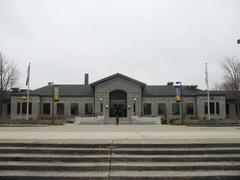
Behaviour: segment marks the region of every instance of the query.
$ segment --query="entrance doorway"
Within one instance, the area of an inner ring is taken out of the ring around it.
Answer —
[[[127,117],[127,93],[124,91],[120,90],[117,90],[110,92],[109,97],[109,117]]]

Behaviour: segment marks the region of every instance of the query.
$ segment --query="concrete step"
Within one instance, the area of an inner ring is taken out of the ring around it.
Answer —
[[[229,147],[225,148],[226,147],[221,148],[174,148],[176,149],[172,148],[121,148],[113,149],[112,152],[114,154],[144,154],[150,155],[148,154],[156,154],[154,155],[161,154],[167,154],[165,155],[172,154],[240,154],[240,148],[238,147],[233,147],[235,148]]]
[[[185,143],[187,144],[183,143],[180,144],[176,143],[172,144],[156,143],[143,143],[145,144],[137,143],[132,144],[126,143],[122,143],[120,144],[115,144],[111,146],[114,148],[199,148],[216,147],[231,147],[229,148],[236,147],[240,147],[240,143]]]
[[[160,148],[192,148],[197,147],[201,148],[206,147],[240,147],[240,143],[184,143],[179,144],[177,143],[172,144],[156,143],[136,143],[132,144],[130,143],[112,144],[114,145],[107,143],[102,144],[100,143],[81,143],[77,144],[69,143],[16,143],[0,142],[0,147],[48,147],[71,148],[102,148],[106,149],[113,148]]]
[[[108,171],[109,166],[109,162],[103,163],[98,163],[94,162],[90,163],[82,162],[83,163],[75,162],[60,162],[62,163],[56,162],[28,162],[20,161],[22,162],[17,161],[13,161],[5,162],[0,161],[0,169],[3,170],[22,170],[41,171],[82,171],[80,172],[89,171]]]
[[[193,154],[187,155],[129,155],[123,154],[125,155],[119,155],[113,154],[111,157],[111,161],[114,162],[200,162],[198,161],[205,162],[213,161],[215,162],[228,161],[235,162],[239,161],[240,163],[240,154],[210,154],[212,155],[207,154],[203,154],[191,155]]]
[[[188,180],[192,179],[201,180],[206,179],[210,180],[225,179],[240,179],[240,143],[227,145],[223,144],[131,144],[98,144],[69,144],[49,144],[11,144],[3,143],[0,147],[0,179],[16,179],[24,180],[33,179],[46,180],[50,179],[52,180],[91,179],[95,180],[102,179],[112,180],[113,179],[142,179],[146,180],[151,179]]]
[[[111,149],[101,148],[68,148],[48,147],[0,147],[0,154],[7,153],[28,153],[35,154],[33,153],[40,154],[38,153],[45,154],[108,154],[112,151],[112,154],[148,154],[146,155],[153,154],[167,154],[165,155],[172,154],[240,154],[240,148],[238,147],[221,147],[223,148],[218,147],[189,148],[117,148],[110,150]]]
[[[109,162],[110,155],[104,155],[100,154],[96,155],[85,155],[87,154],[81,155],[62,154],[27,154],[21,153],[15,154],[9,153],[11,154],[7,154],[3,153],[5,154],[0,154],[0,161],[24,161],[43,162]]]
[[[109,153],[109,149],[101,148],[71,148],[63,147],[65,148],[53,147],[0,147],[0,153],[33,153],[50,154],[107,154]]]
[[[180,170],[186,171],[207,170],[205,171],[226,170],[240,170],[240,162],[183,162],[169,162],[171,163],[163,162],[137,162],[131,163],[111,163],[111,170],[138,171],[182,171]],[[0,162],[0,170],[20,170],[43,171],[82,171],[80,172],[89,171],[108,171],[109,163],[87,163],[81,162],[83,163],[70,162],[66,163],[52,162],[20,162],[13,161],[9,162]]]
[[[107,180],[108,178],[108,171],[92,171],[89,173],[90,172],[71,171],[54,171],[56,172],[50,171],[24,171],[16,170],[12,171],[6,170],[0,170],[0,180]]]
[[[79,143],[72,144],[74,143],[33,143],[35,142],[27,143],[18,143],[4,142],[0,142],[0,147],[32,147],[49,147],[69,148],[107,148],[111,145],[108,143]]]
[[[240,154],[216,154],[208,155],[205,154],[201,155],[148,155],[112,155],[110,159],[114,162],[139,162],[137,161],[144,162],[164,162],[168,161],[175,162],[186,162],[203,161],[207,162],[208,161],[240,161]],[[64,154],[66,155],[60,154],[24,154],[18,153],[20,154],[0,154],[0,161],[28,161],[51,162],[104,162],[108,162],[110,157],[109,155],[74,155]]]
[[[130,162],[121,163],[117,162],[113,162],[112,164],[111,162],[111,170],[116,171],[194,171],[199,170],[212,171],[233,170],[239,170],[240,173],[240,162],[196,162],[164,162],[134,162],[130,163]]]
[[[171,171],[173,172],[165,171],[111,171],[110,178],[111,176],[111,180],[207,180],[239,180],[240,176],[240,172],[238,171],[187,171]]]

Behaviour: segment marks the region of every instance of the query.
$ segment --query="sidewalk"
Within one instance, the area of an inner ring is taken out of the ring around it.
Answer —
[[[236,126],[232,127],[190,127],[182,126],[160,125],[121,125],[117,126],[113,125],[80,125],[68,124],[63,126],[30,127],[0,127],[0,141],[15,140],[51,140],[56,141],[60,140],[62,141],[66,140],[71,141],[97,141],[109,142],[112,140],[121,142],[122,141],[129,141],[133,143],[137,140],[144,142],[158,141],[164,142],[173,141],[178,142],[195,141],[200,142],[198,141],[225,142],[229,141],[234,142],[240,142],[240,127]]]

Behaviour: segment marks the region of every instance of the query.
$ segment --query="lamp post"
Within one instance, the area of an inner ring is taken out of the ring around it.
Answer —
[[[103,98],[101,98],[99,99],[100,103],[100,115],[102,115],[103,109]]]
[[[183,103],[182,90],[182,82],[177,82],[175,83],[180,85],[180,97],[181,95],[180,102],[180,109],[181,119],[181,123],[183,126]]]
[[[131,105],[128,105],[129,116],[130,114],[131,115],[131,114],[130,109],[131,111]],[[131,116],[130,116],[130,125],[131,123]]]
[[[107,115],[109,107],[107,104],[105,107],[106,113],[106,117],[104,118],[105,120],[105,125],[107,122]]]
[[[134,101],[133,107],[134,115],[136,115],[136,99],[137,101],[136,97],[133,99]]]
[[[48,85],[52,87],[52,123],[54,126],[54,82],[49,82]]]

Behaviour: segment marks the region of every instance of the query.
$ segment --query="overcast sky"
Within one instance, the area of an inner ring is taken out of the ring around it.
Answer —
[[[84,73],[89,73],[90,82],[97,80],[118,72],[136,79],[150,85],[165,84],[169,81],[181,81],[185,84],[197,84],[201,88],[206,89],[205,80],[205,62],[208,62],[210,87],[216,82],[221,82],[223,75],[220,64],[225,56],[235,56],[240,58],[240,44],[237,44],[237,39],[240,39],[240,0],[234,0],[117,0],[8,0],[0,0],[0,52],[17,63],[21,76],[18,87],[25,88],[26,73],[28,62],[31,62],[31,88],[34,89],[46,85],[48,81],[53,81],[57,84],[82,84],[84,80]]]

